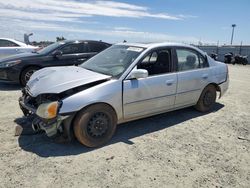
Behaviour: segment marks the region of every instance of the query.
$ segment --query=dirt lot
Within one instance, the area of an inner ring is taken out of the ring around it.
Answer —
[[[227,94],[217,103],[213,112],[206,114],[198,113],[192,107],[129,123],[119,126],[116,135],[108,145],[97,149],[89,149],[80,145],[75,141],[65,144],[57,144],[42,134],[35,134],[31,131],[29,122],[23,117],[18,105],[17,100],[20,95],[19,87],[14,85],[0,84],[0,174],[0,187],[17,187],[21,186],[28,187],[87,187],[249,187],[250,181],[250,66],[229,66],[230,76],[230,88]],[[14,137],[14,128],[17,123],[24,127],[24,133],[19,137]]]

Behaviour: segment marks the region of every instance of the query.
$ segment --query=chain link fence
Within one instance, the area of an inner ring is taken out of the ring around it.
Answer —
[[[231,52],[235,55],[240,54],[238,55],[248,56],[247,59],[248,59],[248,63],[250,63],[250,46],[195,46],[206,52],[207,52],[209,56],[212,53],[216,53],[218,56],[218,60],[220,61],[224,61],[224,55],[227,53]]]

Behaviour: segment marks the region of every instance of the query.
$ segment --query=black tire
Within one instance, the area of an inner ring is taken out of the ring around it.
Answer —
[[[20,80],[20,84],[23,86],[25,86],[33,73],[41,68],[38,67],[36,66],[32,66],[25,68],[21,73]]]
[[[216,89],[213,85],[209,85],[207,86],[206,86],[202,92],[200,97],[196,105],[195,106],[196,109],[201,112],[206,112],[210,111],[213,107],[215,103],[216,99]]]
[[[74,130],[74,133],[78,141],[82,144],[88,147],[97,147],[105,144],[106,143],[111,139],[115,132],[117,123],[117,119],[116,114],[113,109],[109,106],[105,104],[97,104],[86,108],[86,109],[81,110],[76,116],[73,126]]]
[[[27,117],[31,115],[30,111],[24,108],[20,105],[20,109],[22,110],[24,116]]]
[[[243,59],[242,63],[243,65],[247,65],[248,63],[247,59]]]

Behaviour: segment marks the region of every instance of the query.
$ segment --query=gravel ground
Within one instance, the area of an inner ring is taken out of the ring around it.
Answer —
[[[80,145],[76,140],[69,143],[59,144],[54,142],[43,134],[35,134],[31,131],[29,121],[23,117],[19,109],[17,100],[20,95],[20,88],[15,85],[0,84],[0,175],[0,187],[77,187],[180,187],[250,187],[250,181],[250,76],[250,66],[235,66],[229,66],[230,76],[230,89],[222,98],[218,100],[213,112],[205,114],[197,112],[192,108],[188,108],[125,124],[119,126],[115,137],[106,146],[95,149],[90,149]],[[14,137],[14,127],[20,123],[24,128],[23,134],[18,137]]]

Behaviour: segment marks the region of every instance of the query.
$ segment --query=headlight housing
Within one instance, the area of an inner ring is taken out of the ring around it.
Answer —
[[[55,101],[57,102],[44,103],[40,105],[39,106],[36,112],[37,115],[42,118],[47,119],[51,119],[56,117],[58,112],[59,104],[59,102]]]
[[[11,67],[20,63],[21,63],[21,60],[16,60],[14,61],[10,61],[2,63],[0,63],[0,67]]]

